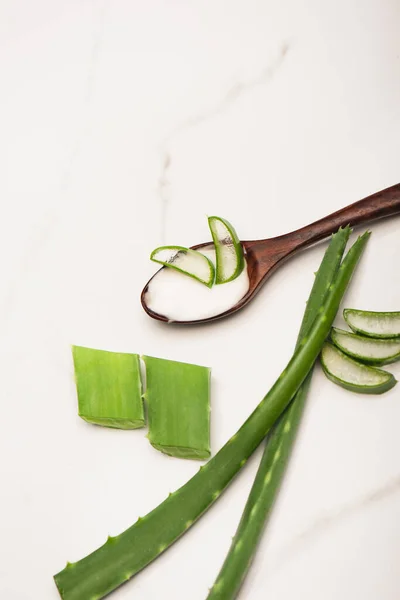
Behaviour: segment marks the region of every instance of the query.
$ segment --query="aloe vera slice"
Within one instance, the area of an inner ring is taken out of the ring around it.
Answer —
[[[362,362],[375,365],[382,365],[392,363],[400,359],[400,339],[386,339],[370,338],[352,333],[336,328],[332,328],[331,335],[332,342],[344,353]]]
[[[210,369],[206,367],[147,356],[142,356],[146,366],[146,390],[145,397],[147,401],[149,429],[148,438],[150,442],[157,450],[174,457],[203,460],[210,456]]]
[[[216,255],[216,277],[215,284],[222,284],[233,280],[239,276],[245,265],[243,249],[237,234],[232,225],[225,219],[215,216],[210,216],[208,221],[214,244]]]
[[[179,246],[163,246],[155,249],[151,254],[149,258],[153,261],[176,270],[193,278],[211,288],[214,282],[215,276],[215,269],[213,264],[210,259],[201,253],[191,249]]]
[[[380,394],[385,392],[392,388],[397,382],[392,374],[380,369],[363,364],[349,357],[329,342],[326,342],[322,349],[321,356],[321,364],[326,375],[330,380],[344,388],[355,392],[369,394]]]
[[[133,429],[144,427],[145,422],[140,373],[139,355],[135,354],[118,353],[77,346],[73,346],[72,349],[78,398],[79,416],[87,422],[106,427],[125,429]]]
[[[344,309],[343,314],[344,318],[349,326],[354,332],[371,337],[384,339],[391,338],[400,337],[400,312],[380,312],[366,311],[354,309]]]

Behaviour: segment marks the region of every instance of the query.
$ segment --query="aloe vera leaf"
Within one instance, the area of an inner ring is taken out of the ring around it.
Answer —
[[[374,365],[383,365],[392,363],[400,360],[400,339],[396,338],[388,338],[382,339],[363,336],[356,334],[337,328],[332,328],[331,333],[331,340],[340,350],[349,356],[359,361]]]
[[[304,409],[312,376],[312,368],[289,406],[272,429],[267,439],[263,455],[251,490],[230,548],[213,586],[210,590],[207,600],[231,600],[236,598],[244,581],[276,499],[294,444]],[[315,278],[303,318],[296,346],[296,349],[309,330],[326,296],[339,268],[351,230],[347,227],[333,235]]]
[[[87,422],[107,427],[123,429],[132,429],[144,427],[145,421],[140,373],[139,355],[133,354],[119,353],[77,346],[72,346],[78,401],[79,416]]]
[[[164,246],[155,249],[150,256],[151,260],[191,277],[211,288],[214,282],[215,276],[215,270],[214,265],[210,259],[203,254],[195,250],[180,246]]]
[[[68,564],[63,570],[53,577],[63,600],[80,600],[87,598],[99,600],[127,581],[161,554],[194,524],[197,519],[216,501],[244,464],[288,405],[313,365],[329,332],[344,293],[358,262],[369,236],[367,231],[350,249],[339,270],[338,275],[308,335],[304,338],[283,372],[269,391],[240,429],[231,438],[190,480],[144,517],[118,536],[108,538],[104,545],[77,562]]]
[[[216,255],[216,273],[215,284],[222,284],[233,280],[239,276],[243,269],[245,264],[243,249],[238,236],[233,226],[225,219],[216,216],[212,216],[207,219],[212,236]]]
[[[183,458],[204,460],[210,457],[210,369],[206,367],[146,356],[142,356],[146,366],[146,392],[145,397],[147,402],[149,431],[148,438],[151,444],[158,450],[172,456]]]
[[[378,312],[353,309],[343,309],[343,315],[345,320],[351,329],[356,333],[370,337],[382,339],[400,337],[400,312]]]
[[[350,391],[367,394],[381,394],[392,388],[397,382],[393,375],[387,371],[363,364],[349,357],[332,344],[327,342],[323,346],[321,354],[321,364],[325,374],[331,381],[344,388]]]

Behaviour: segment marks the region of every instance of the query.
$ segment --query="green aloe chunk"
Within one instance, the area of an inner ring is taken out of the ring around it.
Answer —
[[[351,329],[355,332],[370,337],[382,339],[400,337],[400,312],[382,312],[366,311],[354,309],[344,309],[343,314],[344,318]]]
[[[253,558],[278,494],[294,444],[304,410],[312,375],[312,369],[283,415],[270,431],[259,467],[239,524],[228,553],[216,580],[208,596],[208,600],[232,600],[237,597]],[[316,275],[303,318],[296,345],[296,349],[309,331],[327,295],[339,268],[351,230],[347,227],[333,235]]]
[[[343,296],[369,237],[367,233],[356,241],[347,254],[308,335],[304,338],[283,372],[243,425],[228,441],[190,480],[169,496],[158,506],[118,536],[108,538],[104,545],[75,563],[68,563],[66,567],[53,577],[63,600],[99,600],[130,579],[160,555],[195,523],[218,498],[240,470],[286,408],[305,379],[319,354],[329,332]]]
[[[324,346],[321,353],[321,364],[326,375],[331,381],[348,390],[355,392],[367,394],[381,394],[392,388],[397,382],[393,375],[381,369],[363,364],[349,357],[332,344],[327,342]]]
[[[222,284],[233,280],[239,276],[245,265],[243,249],[237,234],[232,225],[225,219],[215,216],[210,216],[208,221],[214,244],[216,255],[216,277],[215,284]]]
[[[389,364],[400,360],[400,339],[396,338],[392,338],[382,339],[363,336],[336,328],[332,328],[331,335],[332,342],[343,352],[351,357],[368,364],[379,365]]]
[[[146,356],[142,356],[146,366],[146,391],[145,396],[148,408],[149,441],[156,449],[168,455],[183,458],[205,460],[210,456],[210,369],[206,367]]]
[[[77,346],[72,346],[78,400],[79,416],[87,422],[108,427],[123,429],[132,429],[144,427],[145,423],[141,384],[139,356],[135,354],[118,353]]]
[[[185,247],[177,246],[164,246],[155,249],[150,256],[151,260],[191,277],[211,288],[214,282],[215,276],[215,269],[211,260],[200,252]]]

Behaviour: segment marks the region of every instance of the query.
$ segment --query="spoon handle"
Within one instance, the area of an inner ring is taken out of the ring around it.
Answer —
[[[355,226],[370,222],[380,218],[392,216],[400,213],[400,184],[396,184],[350,205],[331,214],[313,223],[284,236],[288,242],[290,241],[293,245],[293,250],[303,248],[311,244],[327,237],[338,230],[339,227],[343,227],[347,225]]]

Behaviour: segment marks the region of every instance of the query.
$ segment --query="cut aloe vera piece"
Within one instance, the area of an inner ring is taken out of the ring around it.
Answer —
[[[146,366],[146,386],[145,399],[147,400],[149,429],[148,438],[150,442],[157,450],[174,457],[204,460],[210,456],[210,369],[206,367],[146,356],[142,356]]]
[[[243,249],[237,234],[232,225],[225,219],[215,216],[210,216],[208,221],[214,244],[216,255],[216,284],[222,284],[233,280],[239,276],[245,265]]]
[[[326,343],[323,348],[321,354],[321,364],[326,375],[330,380],[344,388],[355,392],[369,394],[380,394],[392,388],[397,382],[392,374],[377,368],[363,364],[349,357],[336,347],[330,343]]]
[[[357,333],[371,337],[384,339],[391,338],[400,337],[400,312],[380,312],[366,311],[354,309],[344,309],[343,313],[344,318],[351,329]]]
[[[191,249],[179,246],[165,246],[154,249],[149,258],[153,261],[176,270],[195,279],[211,288],[214,282],[215,276],[215,269],[212,261],[201,253]]]
[[[336,328],[332,328],[331,335],[332,342],[343,352],[356,359],[369,364],[380,365],[388,364],[400,360],[400,339],[384,339],[370,338],[349,332]]]
[[[144,427],[145,422],[140,373],[139,355],[135,354],[118,353],[77,346],[73,346],[72,349],[78,398],[79,416],[87,422],[107,427],[123,429],[133,429]]]

